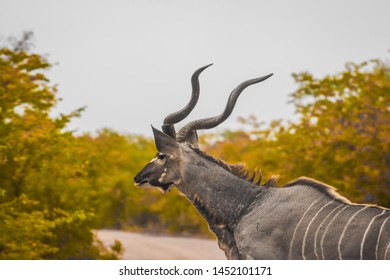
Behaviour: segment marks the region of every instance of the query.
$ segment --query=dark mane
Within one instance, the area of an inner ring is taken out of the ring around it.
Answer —
[[[351,202],[347,199],[339,194],[337,192],[335,188],[331,186],[316,180],[306,177],[301,177],[297,179],[290,182],[283,186],[284,187],[291,187],[301,185],[311,187],[326,195],[330,198],[342,203],[347,204],[351,204]]]
[[[278,176],[273,176],[267,181],[262,186],[261,183],[262,175],[261,171],[254,171],[252,176],[249,177],[249,169],[243,164],[230,164],[223,161],[215,158],[198,149],[198,148],[191,147],[192,150],[202,157],[218,165],[239,178],[245,180],[258,186],[269,187],[276,187],[277,185]],[[256,182],[256,177],[258,178]]]
[[[248,168],[243,164],[230,164],[223,161],[215,158],[198,149],[198,148],[191,147],[197,154],[206,159],[218,165],[226,170],[232,174],[240,178],[258,186],[267,187],[278,187],[277,182],[280,176],[273,176],[261,186],[261,181],[262,175],[259,170],[259,175],[256,175],[256,170],[254,171],[253,176],[248,176],[250,172]],[[301,177],[297,179],[290,182],[282,187],[291,187],[301,185],[311,187],[322,193],[326,195],[330,198],[345,204],[352,204],[349,200],[337,193],[336,189],[331,186],[316,180],[306,177]],[[256,183],[255,181],[255,177],[259,177]]]

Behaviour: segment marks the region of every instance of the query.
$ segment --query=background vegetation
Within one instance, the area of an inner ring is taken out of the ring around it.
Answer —
[[[104,228],[127,229],[135,231],[141,231],[210,236],[206,224],[193,207],[175,190],[163,196],[159,191],[139,189],[133,186],[133,177],[156,153],[152,139],[134,135],[122,135],[109,129],[102,129],[92,136],[88,134],[77,136],[65,128],[72,118],[79,117],[83,109],[77,109],[70,114],[51,117],[51,111],[58,102],[56,86],[52,85],[45,74],[52,66],[44,57],[28,50],[30,33],[26,33],[24,37],[0,48],[0,259],[109,259],[118,257],[122,250],[119,242],[111,248],[105,248],[94,236],[93,229]],[[349,63],[342,72],[317,79],[309,73],[301,73],[293,75],[299,87],[291,96],[291,102],[295,103],[299,121],[290,123],[278,120],[266,127],[253,117],[239,120],[252,127],[252,131],[226,131],[219,135],[209,134],[202,136],[202,149],[215,156],[229,162],[245,162],[250,169],[261,168],[266,178],[276,174],[282,175],[280,184],[303,175],[317,179],[337,187],[342,194],[354,202],[376,203],[390,207],[390,68],[388,62],[377,60],[357,64]]]

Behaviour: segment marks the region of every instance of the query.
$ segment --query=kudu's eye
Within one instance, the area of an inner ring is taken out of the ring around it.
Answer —
[[[159,160],[163,160],[167,157],[163,154],[158,154],[157,157]]]

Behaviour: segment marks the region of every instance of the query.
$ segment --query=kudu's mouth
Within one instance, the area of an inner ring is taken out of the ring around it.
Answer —
[[[137,182],[135,179],[134,182],[135,186],[142,188],[156,188],[160,190],[164,193],[168,192],[173,186],[173,184],[171,183],[162,184],[158,185],[152,185],[148,180],[144,180],[140,182]]]

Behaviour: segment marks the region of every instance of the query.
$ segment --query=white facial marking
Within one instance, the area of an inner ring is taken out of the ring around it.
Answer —
[[[161,175],[158,181],[159,181],[161,184],[164,178],[165,176],[166,178],[166,174],[167,168],[164,168],[164,171]]]
[[[151,163],[157,160],[157,156],[153,158],[150,162]]]
[[[155,162],[156,162],[156,164],[162,165],[164,162],[164,160],[159,158],[159,155],[161,155],[160,153],[156,155],[150,162],[150,163]]]

